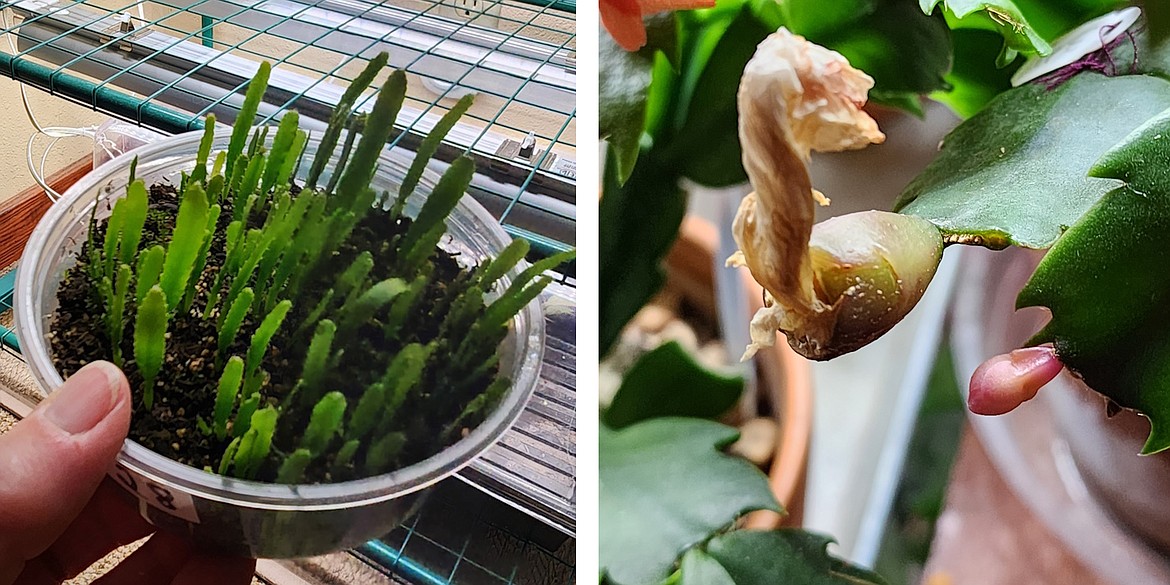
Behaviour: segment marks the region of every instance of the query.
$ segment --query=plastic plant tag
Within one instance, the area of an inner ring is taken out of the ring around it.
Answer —
[[[1106,47],[1129,31],[1141,16],[1141,8],[1131,6],[1102,16],[1085,23],[1053,42],[1053,52],[1046,56],[1035,56],[1028,59],[1011,78],[1012,87],[1016,87],[1073,64],[1085,57]]]

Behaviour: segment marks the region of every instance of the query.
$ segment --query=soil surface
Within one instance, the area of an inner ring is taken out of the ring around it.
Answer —
[[[168,325],[165,361],[155,387],[153,407],[148,413],[141,398],[143,379],[133,359],[133,324],[137,309],[131,292],[124,315],[123,367],[136,396],[130,438],[163,455],[196,468],[217,469],[231,434],[224,441],[200,431],[200,418],[209,424],[222,365],[217,363],[216,310],[210,319],[203,319],[213,281],[226,259],[224,235],[233,215],[226,197],[207,263],[197,286],[198,293],[190,312],[173,315]],[[361,250],[371,250],[375,261],[368,283],[391,278],[396,252],[390,241],[407,230],[410,218],[391,221],[389,215],[374,209],[359,224],[338,252],[307,277],[293,308],[272,341],[261,366],[270,376],[261,391],[267,404],[281,408],[272,453],[259,474],[260,480],[272,480],[283,456],[296,449],[312,408],[281,403],[297,382],[312,332],[294,335],[319,300]],[[339,361],[326,380],[330,390],[342,391],[354,406],[368,385],[381,378],[392,358],[404,344],[434,340],[451,301],[465,290],[471,272],[440,246],[430,258],[433,270],[421,306],[431,309],[412,311],[398,340],[385,340],[378,322],[367,324],[351,339],[334,341],[335,353],[342,343]],[[86,271],[88,252],[81,250],[77,265],[66,273],[58,292],[59,305],[49,336],[54,363],[66,378],[91,360],[111,360],[114,352],[102,321],[105,306]],[[394,421],[408,437],[396,464],[400,468],[435,454],[460,436],[441,437],[441,431],[494,378],[494,371],[460,396],[427,392],[409,398]],[[178,207],[177,189],[169,184],[156,184],[150,187],[150,205],[140,250],[169,241]],[[361,475],[352,465],[340,470],[327,458],[318,458],[305,473],[308,482],[325,482],[352,479]],[[447,360],[450,349],[441,343],[429,360],[422,388],[448,388],[454,384],[443,378],[442,368],[431,367]],[[252,333],[262,318],[250,312],[227,355],[245,356]],[[254,212],[249,227],[259,227],[265,219]],[[102,242],[104,224],[96,226],[94,241]],[[472,427],[483,419],[481,414],[463,425]],[[363,446],[353,460],[362,461]]]

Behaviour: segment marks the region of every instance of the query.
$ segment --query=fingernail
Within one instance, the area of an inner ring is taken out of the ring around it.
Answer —
[[[98,361],[87,365],[73,375],[55,392],[51,395],[44,413],[44,417],[59,428],[70,434],[80,434],[93,428],[113,410],[122,378],[121,372],[110,362]]]

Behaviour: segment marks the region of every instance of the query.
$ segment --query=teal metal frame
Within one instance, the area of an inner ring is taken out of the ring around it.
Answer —
[[[13,269],[0,277],[0,315],[12,309],[13,304],[14,288],[16,277],[16,270]],[[18,338],[15,331],[0,325],[0,348],[6,348],[18,353],[20,352],[20,346]]]
[[[122,0],[124,6],[111,10],[80,0],[38,7],[40,11],[0,32],[14,34],[21,45],[15,54],[0,50],[0,75],[4,75],[113,116],[172,134],[202,128],[204,116],[215,109],[219,120],[231,124],[236,110],[225,100],[242,95],[248,79],[228,83],[219,96],[193,96],[209,102],[197,111],[183,111],[160,100],[166,92],[186,92],[180,84],[213,71],[226,54],[254,61],[266,60],[312,79],[292,95],[276,97],[275,109],[255,121],[265,124],[327,82],[343,86],[366,54],[394,43],[394,34],[411,27],[451,21],[435,14],[441,3],[431,3],[382,35],[349,33],[389,9],[374,0],[348,0],[351,13],[332,12],[345,18],[298,36],[286,32],[295,25],[309,31],[311,17],[331,0],[287,0],[291,12],[279,16],[258,10],[249,0],[164,0],[149,5],[167,8],[165,15],[142,22],[134,19],[135,31],[128,36],[112,33],[93,41],[83,50],[65,47],[71,38],[97,34],[93,30],[121,13],[131,14],[145,0]],[[572,247],[572,236],[550,237],[511,220],[520,206],[529,214],[547,214],[560,223],[573,223],[573,217],[528,203],[523,196],[547,183],[567,182],[546,169],[554,148],[575,152],[575,106],[566,113],[546,109],[526,96],[526,88],[543,91],[547,89],[536,73],[548,65],[575,72],[575,33],[571,33],[575,18],[574,0],[489,0],[506,8],[498,17],[502,31],[490,31],[491,45],[480,56],[457,62],[465,69],[455,78],[430,77],[449,86],[439,95],[430,100],[407,99],[420,113],[389,145],[409,147],[426,133],[414,127],[419,120],[443,114],[442,102],[455,88],[476,82],[475,75],[497,77],[508,90],[476,90],[499,105],[489,115],[471,113],[464,119],[480,129],[467,146],[448,144],[448,158],[465,151],[488,163],[480,167],[517,166],[524,175],[495,196],[506,199],[499,219],[510,235],[531,239],[537,253],[546,255]],[[490,134],[526,135],[529,130],[508,121],[512,109],[563,118],[554,133],[534,135],[543,150],[533,161],[507,159],[481,145]],[[138,95],[118,85],[144,73],[147,64],[189,44],[210,48],[218,54],[179,74],[151,93]],[[106,53],[119,50],[144,31],[164,33],[173,39],[165,47],[132,54],[138,61],[99,79],[77,72]],[[508,51],[512,42],[542,51],[544,56],[530,63],[534,70],[526,76],[490,66],[487,62],[496,51]],[[436,44],[426,50],[401,51],[413,55],[397,66],[426,77],[426,64],[454,60]],[[309,47],[337,55],[336,66],[306,65]],[[170,20],[181,14],[199,15],[198,30],[180,30]],[[104,19],[65,25],[65,14],[93,10]],[[478,25],[465,23],[438,40],[447,41],[459,34],[488,34]],[[22,28],[30,25],[52,27],[47,39],[22,36]],[[212,30],[226,26],[237,27],[244,37],[229,43]],[[281,54],[262,45],[265,41],[300,42],[300,46]],[[353,42],[344,53],[326,46],[334,34]],[[47,49],[66,56],[55,63],[38,56]],[[24,4],[19,0],[0,3],[0,7],[14,11]],[[242,19],[261,17],[264,24],[240,25]],[[567,192],[572,193],[576,178],[568,181]]]

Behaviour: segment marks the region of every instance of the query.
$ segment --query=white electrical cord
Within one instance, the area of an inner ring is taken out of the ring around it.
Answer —
[[[45,181],[45,170],[46,162],[53,147],[63,138],[84,136],[89,138],[112,158],[114,154],[110,147],[116,148],[115,144],[103,136],[99,138],[97,134],[98,126],[76,127],[42,126],[34,114],[23,82],[18,81],[24,111],[29,121],[37,131],[29,137],[26,147],[26,156],[28,169],[34,180],[45,192],[51,201],[56,201],[62,196]],[[6,32],[7,41],[13,56],[18,53],[13,36],[10,15],[11,7],[5,7],[2,11],[3,25]],[[43,135],[52,139],[45,148],[38,167],[34,162],[34,144],[38,135]],[[146,22],[143,6],[146,1],[141,1],[137,4],[139,20]]]

